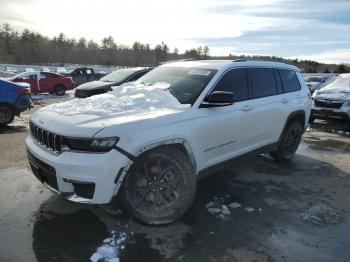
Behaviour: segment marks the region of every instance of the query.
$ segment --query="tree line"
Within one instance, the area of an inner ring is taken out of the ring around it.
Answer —
[[[92,40],[88,40],[83,37],[79,39],[69,38],[62,33],[57,36],[50,38],[39,33],[26,29],[20,32],[12,28],[10,24],[4,24],[0,26],[0,63],[19,64],[46,65],[81,64],[90,65],[123,66],[155,66],[164,61],[183,59],[206,59],[210,58],[219,59],[259,59],[279,61],[290,63],[302,68],[308,73],[322,72],[323,73],[339,73],[350,72],[350,67],[343,65],[327,64],[319,63],[314,61],[290,60],[272,56],[237,56],[233,54],[223,57],[214,57],[210,56],[210,49],[206,46],[201,46],[187,50],[180,54],[177,48],[170,50],[168,45],[163,42],[153,47],[147,43],[142,43],[137,41],[130,46],[116,43],[112,36],[104,37],[99,44]]]

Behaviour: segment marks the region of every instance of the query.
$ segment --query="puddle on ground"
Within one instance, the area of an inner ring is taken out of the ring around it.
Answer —
[[[332,139],[319,140],[309,139],[308,138],[303,140],[304,143],[307,144],[308,148],[313,149],[311,150],[323,151],[334,152],[338,154],[341,153],[350,153],[350,144],[349,142]]]
[[[42,212],[34,223],[33,231],[32,235],[33,239],[32,247],[38,261],[88,261],[91,255],[109,233],[104,223],[100,221],[96,215],[90,211],[86,210],[79,210],[79,211],[67,214],[57,214],[49,212]]]

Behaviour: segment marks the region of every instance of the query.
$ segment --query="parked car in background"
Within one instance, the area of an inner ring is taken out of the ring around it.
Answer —
[[[96,73],[93,68],[87,67],[81,67],[73,70],[64,74],[65,76],[69,76],[72,77],[73,81],[75,82],[76,86],[79,86],[84,83],[93,81],[98,80],[106,74]]]
[[[17,74],[18,73],[17,69],[16,69],[12,67],[5,67],[5,70],[4,71],[11,73]]]
[[[9,71],[0,70],[0,78],[8,78],[13,76],[17,74],[16,73],[8,72]]]
[[[125,83],[134,81],[138,79],[153,69],[149,67],[137,67],[135,68],[119,69],[103,77],[98,81],[94,81],[78,86],[75,90],[75,97],[82,98],[88,97],[99,94],[105,93],[112,90],[112,86],[118,86]]]
[[[322,84],[326,82],[331,76],[310,76],[306,78],[306,83],[311,93],[312,93],[320,88]]]
[[[51,72],[51,70],[47,67],[42,67],[41,70],[43,72]]]
[[[350,74],[341,74],[332,79],[322,86],[320,90],[316,90],[313,95],[313,106],[310,119],[309,121],[312,122],[316,119],[337,119],[344,120],[350,122]]]
[[[68,72],[66,68],[62,67],[57,67],[56,69],[56,73],[59,74],[66,74]]]
[[[64,95],[67,90],[74,89],[75,85],[71,77],[67,77],[62,75],[46,72],[25,72],[14,76],[14,77],[10,78],[10,81],[15,82],[25,82],[30,84],[31,93],[54,93],[58,95]]]
[[[30,94],[30,85],[26,83],[14,83],[4,80],[0,80],[0,126],[5,125],[13,121],[15,115],[19,117],[20,113],[32,107],[32,104]]]
[[[75,99],[43,108],[33,114],[30,120],[30,134],[25,138],[29,161],[34,175],[43,183],[66,199],[74,202],[96,204],[109,203],[114,196],[118,197],[125,208],[132,216],[145,223],[158,225],[172,222],[180,217],[189,209],[196,195],[197,178],[209,173],[233,159],[238,159],[261,153],[269,153],[277,161],[287,161],[292,159],[298,147],[310,116],[311,102],[310,93],[298,68],[282,63],[259,61],[201,60],[203,61],[180,62],[161,65],[139,79],[134,83],[126,84],[114,89],[109,96],[97,96],[93,99]]]
[[[32,68],[25,68],[24,72],[34,72],[36,71]]]

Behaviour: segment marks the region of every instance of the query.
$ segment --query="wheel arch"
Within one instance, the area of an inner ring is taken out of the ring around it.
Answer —
[[[175,138],[156,142],[141,147],[131,154],[129,155],[133,158],[128,157],[129,159],[125,165],[121,167],[116,176],[114,183],[116,184],[115,195],[118,194],[123,183],[124,179],[128,172],[128,171],[138,157],[145,153],[156,149],[160,147],[174,147],[185,153],[190,160],[197,175],[197,166],[194,154],[192,148],[190,144],[186,139],[182,138]]]
[[[143,146],[137,150],[133,154],[136,158],[140,156],[140,155],[153,150],[160,147],[174,147],[178,149],[187,155],[191,162],[195,170],[196,170],[196,161],[193,152],[192,148],[187,140],[182,138],[173,138],[175,139],[170,139],[162,141],[160,141],[144,146]]]
[[[280,141],[288,125],[293,121],[299,121],[302,125],[303,130],[305,130],[307,126],[306,122],[306,114],[304,110],[298,110],[289,114],[285,123],[282,131],[280,135],[279,140]]]
[[[17,111],[16,107],[9,103],[5,102],[0,102],[0,106],[5,106],[11,109],[14,113],[16,116],[18,113],[18,109]]]

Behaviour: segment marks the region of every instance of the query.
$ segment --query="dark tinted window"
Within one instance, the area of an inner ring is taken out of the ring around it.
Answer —
[[[247,100],[249,96],[248,89],[247,78],[245,69],[233,69],[224,75],[216,86],[214,90],[215,91],[225,91],[232,92],[234,93],[235,101],[242,101]]]
[[[273,69],[265,68],[250,68],[252,69],[248,69],[250,81],[251,81],[252,97],[253,98],[258,98],[270,96],[278,94],[277,93],[277,89],[275,77]]]
[[[301,89],[300,83],[296,74],[295,71],[291,70],[281,69],[279,71],[282,82],[283,88],[285,93],[290,92],[296,91]]]
[[[129,79],[129,82],[135,81],[148,72],[149,71],[141,71],[143,72],[139,72],[137,73]]]

